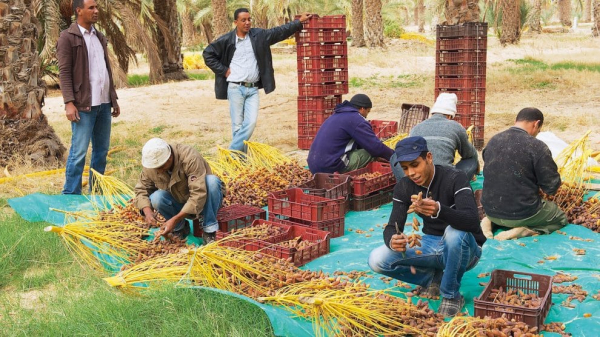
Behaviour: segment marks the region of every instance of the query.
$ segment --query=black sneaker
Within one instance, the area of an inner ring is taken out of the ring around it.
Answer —
[[[202,233],[203,244],[206,245],[207,245],[215,241],[216,239],[216,232],[209,233],[205,232]]]
[[[464,306],[465,301],[463,296],[460,296],[460,298],[454,299],[442,298],[442,301],[438,309],[438,313],[446,317],[453,317],[457,315],[461,311]]]

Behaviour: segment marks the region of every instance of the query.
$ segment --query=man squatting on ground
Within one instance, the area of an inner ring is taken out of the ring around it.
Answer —
[[[110,143],[111,123],[111,117],[119,117],[120,109],[117,103],[117,96],[112,78],[112,73],[107,52],[107,39],[92,26],[97,22],[99,11],[95,0],[74,0],[72,6],[77,19],[69,28],[61,32],[57,45],[57,55],[59,66],[60,87],[64,100],[67,119],[71,122],[72,133],[71,144],[65,171],[66,178],[62,194],[81,194],[82,186],[82,176],[85,164],[86,155],[91,139],[92,145],[89,180],[89,189],[93,187],[91,169],[103,174],[105,170]]]
[[[157,210],[167,220],[158,235],[174,234],[184,238],[189,234],[190,228],[186,218],[192,218],[194,222],[199,221],[199,215],[203,216],[203,243],[207,244],[215,240],[215,233],[218,228],[217,213],[221,205],[224,193],[224,188],[219,178],[212,174],[209,164],[204,159],[194,148],[181,144],[169,144],[160,138],[152,138],[144,146],[142,150],[142,162],[143,168],[138,182],[135,187],[136,196],[135,201],[136,207],[142,211],[148,224],[156,224],[153,210]]]
[[[540,195],[540,190],[549,195],[555,194],[561,185],[561,178],[548,146],[542,141],[535,138],[542,128],[544,117],[541,111],[535,108],[524,108],[518,113],[514,126],[492,137],[483,151],[484,167],[484,173],[483,192],[481,202],[487,215],[482,221],[481,226],[487,238],[493,238],[492,223],[512,229],[504,231],[493,237],[498,240],[512,239],[539,234],[548,234],[566,225],[568,221],[566,216],[556,203],[543,199]]]
[[[482,246],[486,240],[480,228],[477,208],[469,180],[464,173],[453,168],[433,164],[432,154],[428,150],[424,137],[407,137],[396,144],[396,161],[391,165],[401,165],[405,176],[397,182],[394,191],[392,212],[383,234],[384,244],[371,252],[368,263],[373,271],[402,281],[421,286],[421,295],[432,297],[441,295],[443,300],[437,312],[447,317],[454,316],[462,310],[465,301],[459,291],[463,274],[477,265],[482,253]],[[420,247],[407,247],[408,238],[404,231],[408,210],[413,211],[423,219],[423,235]],[[422,193],[423,200],[419,200],[418,193]]]
[[[233,137],[229,149],[246,152],[247,148],[243,142],[250,139],[257,122],[259,103],[258,89],[264,88],[266,95],[275,90],[275,82],[271,50],[269,46],[284,40],[296,32],[302,29],[302,23],[308,20],[312,15],[303,13],[300,18],[284,25],[270,29],[251,28],[251,17],[247,8],[239,8],[234,13],[234,19],[235,29],[214,41],[204,50],[203,55],[205,63],[215,74],[215,91],[217,99],[228,99],[229,103]]]
[[[361,168],[377,158],[390,159],[394,152],[379,139],[375,134],[370,123],[366,119],[372,108],[372,102],[366,94],[357,94],[349,101],[345,101],[335,107],[333,115],[326,119],[319,129],[309,151],[307,160],[309,168],[312,173],[331,173],[338,172],[343,173]]]
[[[453,120],[457,111],[457,96],[453,93],[440,93],[430,112],[430,117],[426,120],[414,126],[410,132],[409,136],[420,136],[426,139],[428,148],[433,155],[434,165],[439,165],[453,167],[466,173],[467,177],[470,179],[479,172],[479,167],[477,151],[473,145],[469,142],[466,131],[462,125]],[[393,166],[394,174],[398,180],[404,176],[401,166]],[[455,155],[458,150],[461,159],[454,167]],[[394,160],[393,155],[390,161]]]

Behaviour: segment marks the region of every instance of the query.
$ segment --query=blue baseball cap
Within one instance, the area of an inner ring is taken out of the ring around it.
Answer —
[[[420,136],[415,136],[413,137],[408,137],[401,140],[397,143],[395,148],[396,160],[392,165],[395,165],[399,162],[413,161],[424,151],[428,151],[427,144],[426,140]]]

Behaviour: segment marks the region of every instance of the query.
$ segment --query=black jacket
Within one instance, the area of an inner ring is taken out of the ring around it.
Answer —
[[[423,191],[423,198],[428,197],[440,203],[439,215],[435,218],[418,214],[423,220],[423,233],[428,235],[443,236],[447,226],[462,231],[472,233],[477,243],[480,247],[485,243],[486,239],[481,230],[477,207],[471,186],[465,173],[450,167],[435,165],[434,177],[428,188],[416,184],[406,176],[400,179],[394,187],[393,206],[388,224],[383,231],[384,243],[389,247],[391,238],[396,232],[396,223],[401,232],[404,232],[405,222],[407,218],[407,212],[411,203],[411,196]]]
[[[259,88],[263,88],[267,94],[275,90],[275,81],[270,46],[284,40],[296,32],[302,29],[302,24],[298,19],[287,24],[270,29],[251,28],[249,32],[250,39],[257,62],[259,70]],[[217,99],[227,99],[227,83],[225,75],[229,67],[235,51],[236,33],[236,28],[230,32],[222,36],[212,43],[204,50],[203,55],[205,63],[215,74],[215,91]]]
[[[483,171],[484,177],[482,197],[481,202],[486,213],[492,217],[509,220],[521,220],[536,214],[541,207],[540,189],[547,194],[554,194],[560,186],[561,179],[551,153],[547,145],[529,134],[523,129],[516,127],[512,127],[492,137],[483,152],[484,167]]]

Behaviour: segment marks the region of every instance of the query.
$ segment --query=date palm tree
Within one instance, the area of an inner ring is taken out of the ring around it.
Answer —
[[[594,0],[593,7],[593,15],[594,19],[592,27],[592,36],[596,37],[600,36],[600,0]]]
[[[211,0],[212,15],[213,35],[216,38],[230,31],[232,29],[228,14],[227,4],[225,0]]]
[[[38,22],[32,11],[32,0],[10,0],[0,2],[0,68],[2,72],[3,80],[0,85],[0,165],[4,166],[16,158],[44,164],[57,163],[62,159],[65,149],[41,110],[45,94],[45,84],[41,78],[40,59],[37,50]]]
[[[366,45],[364,37],[364,7],[363,0],[352,0],[351,23],[351,27],[352,45],[356,47],[363,47]]]
[[[163,80],[181,80],[189,78],[183,70],[183,60],[181,52],[182,36],[181,24],[177,7],[177,0],[153,0],[154,10],[157,15],[166,25],[168,29],[156,29],[154,37],[157,45],[162,65]]]
[[[572,26],[571,17],[571,0],[558,0],[558,9],[559,19],[562,25],[566,27],[570,27]]]
[[[371,48],[376,47],[385,47],[384,41],[382,15],[381,13],[382,9],[382,0],[364,0],[365,10],[365,40],[367,47]]]

